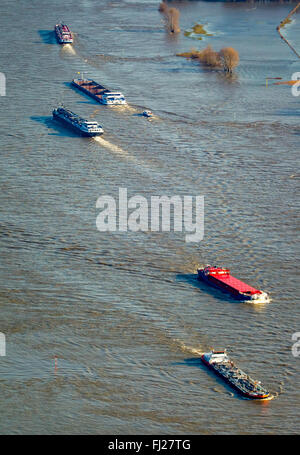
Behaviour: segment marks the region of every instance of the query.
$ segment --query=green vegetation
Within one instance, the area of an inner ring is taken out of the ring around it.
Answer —
[[[180,53],[176,54],[178,56],[188,58],[195,59],[199,58],[201,51],[197,51],[196,49],[192,48],[191,51],[187,52]]]
[[[208,32],[204,29],[204,25],[202,24],[195,24],[192,28],[192,30],[190,31],[185,31],[184,35],[188,37],[192,37],[195,35],[200,35],[213,36],[212,34],[206,33]],[[202,40],[202,37],[200,36],[197,37],[198,40]]]
[[[286,18],[281,22],[279,27],[281,28],[285,26],[285,25],[290,23],[292,22],[290,18],[286,17],[288,18]]]

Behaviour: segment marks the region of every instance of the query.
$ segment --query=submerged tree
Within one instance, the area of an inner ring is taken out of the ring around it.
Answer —
[[[172,33],[178,33],[180,32],[179,21],[180,11],[176,8],[169,8],[167,4],[163,2],[159,4],[159,8],[158,8],[161,13],[165,15],[165,21],[167,29]]]
[[[221,64],[221,59],[219,53],[213,50],[211,46],[209,44],[205,49],[199,52],[198,53],[197,57],[200,62],[208,66],[215,67],[220,67],[222,63]]]
[[[200,51],[193,49],[189,52],[186,52],[176,55],[184,57],[198,60],[202,64],[209,67],[218,69],[223,68],[227,72],[231,74],[234,68],[238,65],[239,61],[239,55],[237,51],[231,47],[224,48],[218,52],[213,50],[213,49],[209,44],[206,48]]]
[[[159,9],[158,7],[159,12],[166,14],[168,9],[168,7],[166,3],[162,2],[161,4],[160,2]]]
[[[171,8],[167,10],[168,22],[169,28],[171,33],[180,33],[179,20],[180,13],[178,9],[175,8]]]
[[[219,55],[223,67],[225,72],[232,73],[233,69],[238,65],[239,61],[239,53],[234,48],[230,47],[227,47],[220,50]]]

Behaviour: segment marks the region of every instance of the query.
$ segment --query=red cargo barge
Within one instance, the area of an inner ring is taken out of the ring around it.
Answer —
[[[254,303],[267,303],[270,301],[269,297],[267,293],[256,289],[237,279],[230,275],[230,270],[225,268],[214,266],[205,266],[207,267],[198,270],[198,279],[200,279],[219,289],[228,293],[238,300],[246,301],[250,301]]]

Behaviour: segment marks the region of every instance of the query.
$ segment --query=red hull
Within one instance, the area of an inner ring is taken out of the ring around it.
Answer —
[[[230,270],[217,267],[206,267],[206,268],[198,270],[198,278],[203,280],[207,282],[217,288],[227,292],[236,298],[244,300],[251,300],[253,295],[259,295],[263,292],[245,283],[230,275]]]
[[[230,276],[222,278],[218,277],[215,277],[211,276],[207,277],[207,280],[212,282],[213,284],[218,286],[218,287],[228,291],[233,294],[239,295],[239,293],[245,293],[256,294],[262,292],[258,290],[235,278],[235,277],[228,275]]]

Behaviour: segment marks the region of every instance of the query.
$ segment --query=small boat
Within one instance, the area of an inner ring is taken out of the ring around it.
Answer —
[[[256,289],[237,279],[230,275],[230,269],[215,266],[213,267],[208,265],[204,268],[198,269],[198,279],[202,280],[219,289],[228,293],[238,300],[246,301],[250,301],[254,303],[269,303],[270,299],[267,293]]]
[[[249,399],[264,400],[269,400],[275,397],[262,386],[261,382],[253,379],[235,365],[229,358],[225,350],[223,351],[213,351],[205,353],[201,356],[201,361],[240,393],[240,394]]]
[[[151,110],[144,110],[142,114],[143,116],[148,118],[153,117],[153,114]]]
[[[56,34],[57,39],[60,44],[64,44],[73,43],[73,37],[71,32],[68,26],[64,24],[60,23],[62,24],[56,24],[54,29]]]
[[[82,118],[75,114],[71,111],[63,107],[59,107],[53,110],[53,118],[76,130],[80,135],[85,136],[91,137],[95,136],[102,135],[104,131],[102,127],[95,121],[90,121]]]

